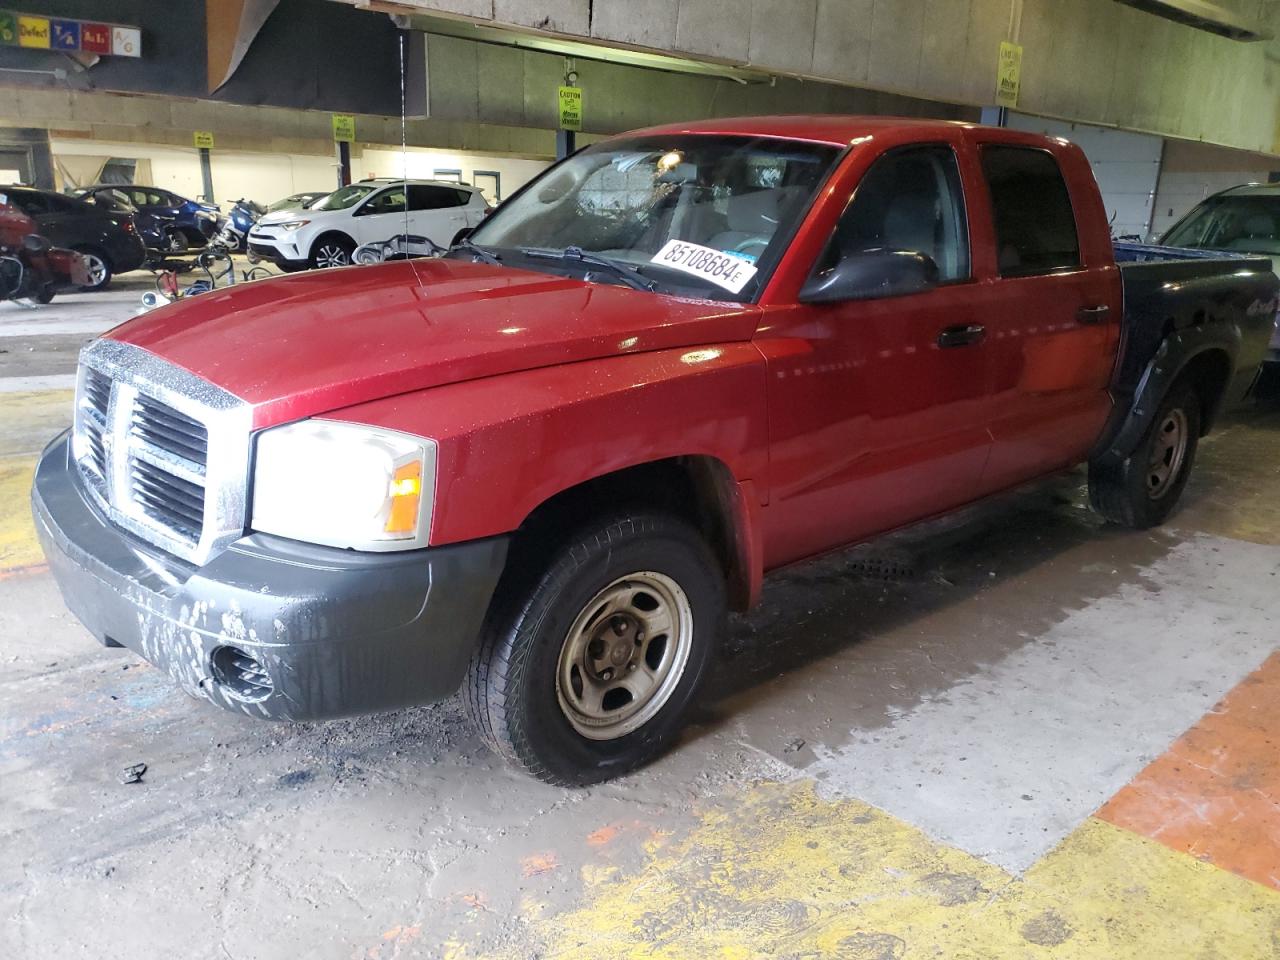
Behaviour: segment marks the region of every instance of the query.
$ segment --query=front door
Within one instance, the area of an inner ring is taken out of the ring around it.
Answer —
[[[765,563],[771,568],[974,500],[988,452],[988,346],[972,279],[964,193],[954,148],[945,144],[894,149],[877,160],[861,179],[816,270],[828,269],[840,256],[871,250],[896,250],[927,254],[938,264],[939,286],[921,292],[832,304],[804,304],[767,312],[757,341],[769,364],[770,502],[765,514]]]
[[[399,184],[381,191],[366,201],[350,220],[350,229],[357,244],[389,240],[393,236],[414,231],[406,230],[405,207],[405,185]]]

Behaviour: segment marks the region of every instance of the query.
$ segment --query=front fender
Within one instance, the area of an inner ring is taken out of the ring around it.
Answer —
[[[706,456],[722,462],[739,484],[750,479],[755,496],[767,501],[767,427],[764,362],[754,344],[745,342],[633,354],[542,368],[434,388],[356,406],[325,416],[392,428],[435,439],[438,448],[435,502],[430,544],[441,545],[512,532],[536,509],[555,495],[587,481],[635,466],[681,456]]]

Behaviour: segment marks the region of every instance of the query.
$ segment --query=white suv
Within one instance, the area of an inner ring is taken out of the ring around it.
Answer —
[[[262,217],[249,232],[249,252],[288,270],[342,266],[352,262],[351,254],[360,244],[385,240],[403,233],[423,235],[441,246],[449,246],[461,230],[478,225],[489,209],[479,189],[465,184],[427,180],[377,179],[355,183],[336,190],[307,209],[282,210]]]

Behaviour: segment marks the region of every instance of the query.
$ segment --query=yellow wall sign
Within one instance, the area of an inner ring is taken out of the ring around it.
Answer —
[[[1020,86],[1020,71],[1023,53],[1023,46],[1003,40],[999,48],[999,54],[996,93],[996,102],[999,106],[1012,108],[1017,106]]]
[[[50,23],[49,18],[21,15],[18,18],[18,30],[19,46],[26,47],[48,49],[50,45]]]
[[[559,128],[570,131],[581,131],[583,118],[583,92],[581,88],[568,86],[560,86],[558,96]]]
[[[196,131],[194,134],[194,144],[197,148],[210,149],[214,147],[214,136],[212,132],[208,131]]]
[[[334,114],[332,118],[333,141],[351,143],[355,141],[355,116]]]

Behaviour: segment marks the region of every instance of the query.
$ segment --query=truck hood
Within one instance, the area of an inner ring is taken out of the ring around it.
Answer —
[[[755,332],[760,309],[747,305],[678,298],[528,271],[452,260],[415,260],[307,273],[236,286],[183,300],[114,328],[107,336],[145,349],[239,396],[255,407],[254,426],[264,427],[410,391],[540,367],[641,352],[746,340]]]

